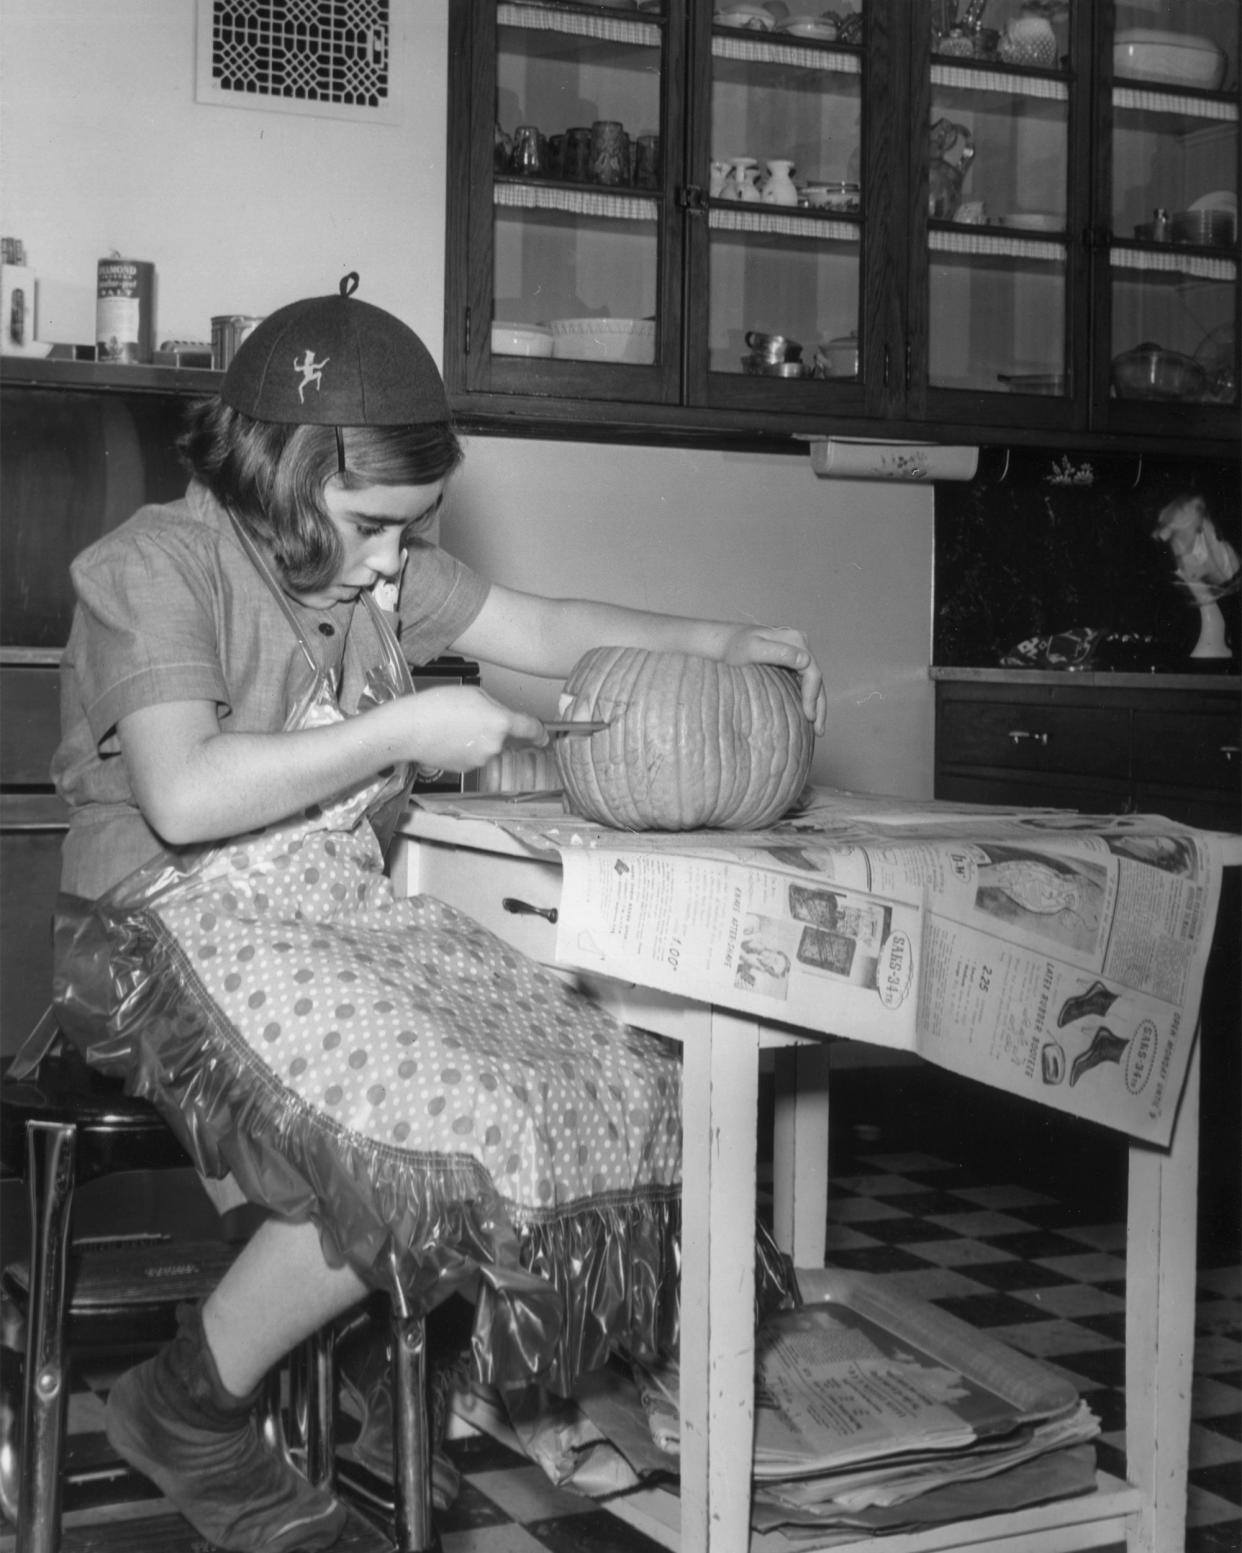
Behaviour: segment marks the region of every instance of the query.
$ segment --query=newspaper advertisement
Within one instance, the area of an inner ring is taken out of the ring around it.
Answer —
[[[559,838],[564,875],[556,948],[561,962],[815,1032],[847,1036],[910,1051],[964,1075],[1158,1144],[1169,1143],[1189,1060],[1225,863],[1238,862],[1238,838],[1203,832],[1152,815],[1086,816],[1067,811],[925,804],[824,793],[787,820],[760,834],[626,837],[615,832]]]
[[[868,891],[827,876],[797,875],[725,854],[678,854],[601,849],[566,854],[557,954],[562,963],[728,1006],[766,1020],[823,1031],[826,1010],[831,1010],[832,1028],[878,1044],[913,1050],[917,1009],[916,948],[922,937],[922,905],[918,895]]]

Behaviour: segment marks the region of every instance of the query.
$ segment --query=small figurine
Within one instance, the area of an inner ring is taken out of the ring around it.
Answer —
[[[1186,493],[1169,502],[1160,512],[1153,537],[1170,545],[1177,579],[1201,612],[1199,637],[1191,653],[1191,659],[1229,660],[1233,654],[1219,600],[1238,592],[1242,575],[1242,561],[1232,545],[1220,537],[1202,497]]]

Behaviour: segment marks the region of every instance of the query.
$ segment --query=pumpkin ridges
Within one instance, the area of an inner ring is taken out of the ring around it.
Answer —
[[[779,795],[783,792],[784,784],[780,751],[783,746],[787,748],[791,732],[787,701],[782,694],[783,683],[776,675],[764,676],[763,687],[768,721],[781,728],[786,737],[773,736],[768,742],[764,755],[762,781],[755,784],[755,792],[761,794],[764,790]]]
[[[718,721],[718,748],[737,748],[739,757],[734,765],[726,771],[726,762],[719,762],[721,777],[728,776],[728,793],[720,793],[717,817],[727,815],[734,818],[750,789],[752,762],[751,752],[752,732],[750,725],[750,699],[739,694],[742,681],[741,673],[731,669],[722,678],[722,691]]]
[[[585,654],[565,684],[571,715],[598,717],[612,722],[610,729],[589,738],[558,740],[556,758],[568,799],[577,811],[604,824],[627,829],[761,828],[777,819],[799,795],[813,754],[813,736],[801,710],[797,681],[791,672],[768,665],[730,666],[692,655],[649,653],[641,649],[607,647]]]
[[[708,725],[711,705],[718,702],[718,695],[709,695],[706,659],[688,657],[681,678],[681,692],[677,706],[678,736],[675,742],[677,753],[677,791],[681,796],[678,803],[679,820],[687,828],[700,828],[714,823],[719,787],[719,768],[704,761],[711,731]],[[714,788],[708,788],[704,779],[714,780]],[[696,775],[698,779],[699,793],[694,792]]]

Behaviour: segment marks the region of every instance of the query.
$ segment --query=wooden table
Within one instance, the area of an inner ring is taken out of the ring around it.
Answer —
[[[592,990],[623,1020],[681,1041],[684,1054],[684,1124],[680,1496],[647,1489],[609,1502],[608,1508],[668,1547],[688,1553],[742,1553],[750,1547],[749,1504],[754,1412],[754,1254],[752,1205],[755,1201],[759,1054],[763,1046],[779,1047],[774,1174],[776,1239],[800,1269],[824,1266],[828,1183],[828,1042],[819,1036],[604,976],[591,979]],[[1101,1473],[1095,1495],[883,1539],[883,1552],[1064,1553],[1122,1543],[1132,1553],[1179,1553],[1184,1545],[1194,1326],[1199,1064],[1196,1042],[1172,1145],[1166,1150],[1130,1141],[1126,1297],[1126,1438],[1129,1483]],[[547,854],[535,855],[497,824],[414,808],[404,819],[393,856],[393,878],[400,893],[430,893],[464,911],[537,961],[556,965],[554,912],[560,897],[561,866]],[[874,1550],[880,1545],[869,1537],[849,1546]],[[784,1539],[767,1537],[762,1547],[779,1549]]]

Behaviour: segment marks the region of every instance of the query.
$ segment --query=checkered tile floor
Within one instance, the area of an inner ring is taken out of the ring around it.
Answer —
[[[898,1153],[896,1122],[856,1123],[835,1132],[828,1247],[832,1265],[886,1275],[903,1288],[1053,1364],[1072,1378],[1103,1424],[1098,1457],[1104,1469],[1123,1476],[1124,1235],[1118,1147],[1057,1136],[1059,1166],[1048,1180],[1045,1142],[998,1122],[1008,1142],[1002,1159],[994,1139],[944,1141],[955,1120],[950,1106],[946,1125],[920,1126],[915,1109],[897,1119],[924,1146]],[[1229,1187],[1222,1209],[1207,1201],[1201,1226],[1187,1553],[1239,1553],[1242,1548],[1242,1273],[1236,1198]],[[488,1438],[452,1440],[447,1447],[464,1474],[463,1489],[453,1510],[437,1518],[445,1553],[655,1553],[657,1545],[582,1498],[550,1486],[538,1468]],[[187,1553],[195,1545],[183,1523],[162,1514],[160,1500],[134,1503],[130,1500],[73,1526],[64,1552]],[[108,1376],[99,1371],[83,1377],[71,1406],[71,1426],[85,1446],[99,1428]],[[377,1545],[360,1530],[354,1547],[371,1549]],[[0,1553],[13,1547],[11,1534],[0,1536]]]

